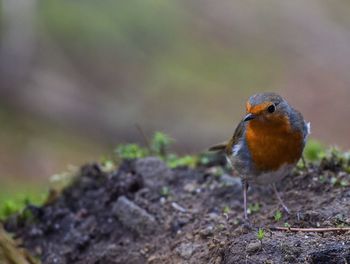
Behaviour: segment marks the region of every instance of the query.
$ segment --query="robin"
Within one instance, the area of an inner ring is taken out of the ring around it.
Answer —
[[[247,211],[247,191],[249,183],[264,185],[271,184],[279,202],[287,213],[290,211],[281,198],[277,190],[275,183],[287,176],[302,156],[307,137],[310,132],[310,123],[306,123],[301,113],[290,106],[286,100],[276,93],[259,93],[250,97],[246,104],[246,115],[236,128],[230,142],[211,147],[210,151],[225,151],[228,161],[234,169],[238,171],[242,180],[243,189],[244,211],[244,217],[248,220]]]

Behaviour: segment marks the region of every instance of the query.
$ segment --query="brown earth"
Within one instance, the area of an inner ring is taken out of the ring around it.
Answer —
[[[30,206],[33,217],[24,221],[15,216],[10,218],[5,226],[9,232],[13,232],[23,241],[23,245],[35,255],[39,255],[44,263],[101,263],[105,264],[112,263],[350,263],[350,232],[317,232],[312,233],[273,231],[272,227],[283,226],[287,223],[293,227],[337,227],[350,225],[350,201],[349,174],[344,172],[336,159],[323,160],[320,165],[310,165],[305,169],[297,169],[278,187],[292,212],[289,216],[284,214],[278,222],[274,218],[275,211],[281,209],[269,188],[252,186],[249,193],[250,210],[251,229],[243,221],[241,185],[239,178],[230,176],[226,173],[219,175],[224,162],[221,158],[206,165],[199,165],[197,169],[181,168],[170,170],[159,159],[150,157],[134,161],[124,161],[116,171],[105,173],[98,164],[84,166],[73,184],[65,190],[52,204],[39,208]],[[257,238],[257,228],[263,228],[266,232],[261,244]]]

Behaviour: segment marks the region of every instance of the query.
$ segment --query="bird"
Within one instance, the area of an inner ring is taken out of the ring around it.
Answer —
[[[283,180],[292,170],[296,165],[302,155],[310,130],[310,123],[306,122],[300,112],[295,109],[281,96],[276,93],[270,92],[253,94],[246,103],[246,115],[238,124],[230,140],[226,143],[215,145],[208,149],[211,151],[224,151],[226,155],[228,162],[239,174],[241,178],[243,189],[244,219],[248,221],[247,204],[247,192],[249,184],[264,185],[271,185],[274,192],[279,202],[288,215],[290,211],[282,199],[276,187],[276,183]]]

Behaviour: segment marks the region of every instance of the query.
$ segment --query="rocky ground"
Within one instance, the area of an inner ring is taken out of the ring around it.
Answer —
[[[170,169],[158,158],[149,157],[142,159],[123,162],[116,171],[105,173],[98,164],[84,166],[73,184],[62,192],[58,197],[43,207],[28,207],[33,216],[20,221],[17,216],[10,218],[5,225],[7,231],[14,233],[23,241],[23,246],[42,259],[42,263],[104,263],[294,263],[350,263],[350,232],[306,232],[276,231],[273,227],[345,227],[350,225],[350,176],[335,159],[324,160],[318,165],[310,165],[306,168],[296,170],[278,187],[292,212],[289,216],[283,212],[269,188],[251,186],[249,193],[249,210],[252,229],[243,224],[243,214],[241,184],[238,177],[232,177],[222,170],[223,160],[199,166],[195,169],[185,168]],[[258,228],[264,229],[263,237],[258,238]],[[283,215],[277,215],[280,209]]]

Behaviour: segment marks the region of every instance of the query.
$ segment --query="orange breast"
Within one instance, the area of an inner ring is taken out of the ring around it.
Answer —
[[[256,169],[263,172],[278,170],[283,164],[294,164],[300,159],[303,149],[303,140],[302,133],[297,131],[292,130],[289,121],[286,117],[276,117],[272,120],[264,121],[258,119],[249,121],[247,126],[246,137],[247,143]]]

